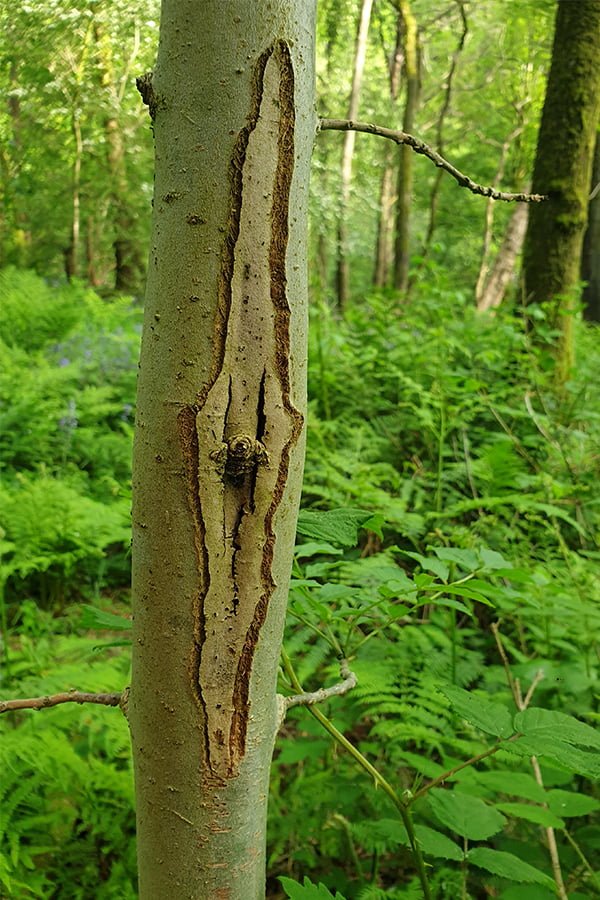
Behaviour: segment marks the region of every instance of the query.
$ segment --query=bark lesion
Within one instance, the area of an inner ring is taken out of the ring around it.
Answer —
[[[184,454],[202,588],[196,612],[196,635],[192,658],[193,690],[202,707],[205,724],[208,766],[214,777],[226,779],[234,775],[245,753],[250,706],[250,682],[255,652],[276,586],[272,571],[275,545],[275,517],[285,493],[292,449],[301,435],[304,419],[293,403],[290,379],[290,307],[287,295],[287,258],[289,199],[294,167],[294,76],[289,48],[281,41],[259,57],[247,125],[241,130],[233,150],[230,170],[231,192],[230,215],[223,251],[211,375],[196,402],[180,414],[180,436]]]

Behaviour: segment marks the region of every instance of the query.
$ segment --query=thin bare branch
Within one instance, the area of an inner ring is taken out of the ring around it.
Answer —
[[[343,659],[340,662],[340,674],[343,680],[328,688],[322,688],[313,692],[305,692],[285,697],[280,695],[278,697],[280,722],[282,723],[289,709],[296,706],[312,706],[330,699],[333,697],[341,696],[347,693],[355,687],[357,683],[357,678],[355,674],[350,671],[347,660]]]
[[[83,692],[75,690],[71,690],[61,693],[32,698],[23,698],[0,701],[0,714],[10,711],[26,709],[39,710],[70,702],[81,704],[90,703],[108,706],[119,706],[122,699],[122,693],[106,693],[100,694]]]
[[[433,162],[436,166],[445,170],[456,180],[458,184],[475,194],[506,202],[541,202],[548,199],[547,195],[503,192],[490,186],[482,186],[460,171],[432,148],[418,138],[405,132],[391,129],[371,123],[340,119],[320,118],[318,127],[318,131],[335,130],[344,132],[355,131],[382,137],[391,140],[399,145],[408,145],[417,153],[425,156]]]

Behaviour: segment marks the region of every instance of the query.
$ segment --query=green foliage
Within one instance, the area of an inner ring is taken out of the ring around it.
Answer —
[[[11,604],[11,616],[18,616],[17,605],[22,598],[33,595],[48,606],[58,606],[87,590],[97,592],[107,583],[127,585],[129,580],[125,552],[129,542],[129,483],[135,372],[140,323],[139,313],[125,300],[106,301],[79,285],[53,288],[31,273],[10,269],[0,273],[0,469],[0,525],[2,529],[0,584],[5,585],[5,601]]]
[[[102,707],[65,705],[41,714],[26,711],[3,716],[0,725],[0,764],[3,774],[0,787],[0,895],[18,898],[50,898],[58,896],[76,900],[88,898],[136,898],[135,826],[128,728],[124,717]],[[10,669],[20,696],[40,695],[74,687],[85,690],[120,690],[128,678],[128,656],[99,657],[94,651],[94,638],[56,632],[56,624],[43,614],[31,609],[27,624],[11,647]],[[3,695],[8,693],[6,670],[2,682]]]
[[[300,534],[291,596],[287,647],[300,681],[310,690],[335,679],[335,655],[347,655],[359,685],[344,698],[332,701],[324,712],[407,803],[426,864],[433,897],[477,896],[492,889],[508,896],[544,896],[553,883],[550,859],[539,838],[541,828],[553,827],[569,894],[594,892],[597,808],[596,656],[599,633],[597,570],[599,524],[595,484],[598,405],[588,386],[596,349],[594,332],[580,329],[581,367],[563,396],[556,396],[547,357],[529,344],[520,320],[505,313],[479,318],[455,295],[432,284],[396,317],[386,295],[371,297],[339,321],[317,308],[310,373],[312,400],[304,504],[317,524],[323,515],[342,518],[350,507],[384,515],[376,533],[366,518],[354,550],[331,534]],[[407,832],[386,796],[364,779],[358,791],[356,761],[326,744],[305,711],[294,710],[274,765],[272,858],[293,859],[299,880],[306,874],[351,898],[413,896],[415,864]],[[541,765],[542,783],[537,781],[529,759],[535,754]],[[301,797],[315,797],[308,818]],[[489,626],[496,622],[504,658]],[[300,837],[309,830],[311,851]]]

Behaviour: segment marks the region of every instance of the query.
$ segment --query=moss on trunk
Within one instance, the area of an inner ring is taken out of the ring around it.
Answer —
[[[574,296],[578,279],[582,243],[587,219],[588,196],[595,135],[600,109],[600,4],[595,0],[558,0],[552,59],[538,141],[532,187],[533,193],[547,193],[550,199],[544,204],[532,204],[524,250],[524,285],[526,302],[551,303],[553,323],[562,331],[561,366],[566,372],[571,363]]]

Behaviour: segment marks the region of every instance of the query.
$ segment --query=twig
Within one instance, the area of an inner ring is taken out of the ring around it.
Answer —
[[[432,900],[431,890],[429,886],[426,867],[423,858],[420,845],[416,837],[413,826],[410,805],[413,795],[400,797],[389,783],[366,758],[333,724],[319,709],[308,706],[308,711],[325,729],[338,744],[346,749],[355,760],[373,779],[376,787],[381,787],[395,805],[398,811],[407,833],[419,879],[423,892],[424,900]],[[302,686],[294,670],[286,651],[282,647],[282,664],[291,684],[297,691],[302,692]]]
[[[119,706],[122,698],[122,693],[106,693],[100,694],[83,692],[75,690],[33,698],[24,698],[0,701],[0,714],[9,711],[27,709],[39,710],[70,702],[81,704],[86,703],[91,703],[109,706]]]
[[[313,692],[304,692],[286,697],[282,696],[278,697],[279,705],[280,721],[282,722],[289,709],[296,706],[311,706],[325,701],[336,696],[341,696],[347,693],[356,686],[357,682],[356,675],[350,671],[347,660],[343,659],[340,662],[340,673],[343,680],[328,688],[322,688]]]
[[[498,621],[491,624],[491,630],[494,636],[498,651],[501,658],[507,679],[513,698],[518,709],[521,709],[520,690],[517,689],[512,673],[507,655],[500,636]]]
[[[389,139],[399,145],[408,145],[417,153],[430,159],[436,166],[445,170],[456,180],[460,187],[464,187],[476,194],[498,200],[509,202],[541,202],[548,199],[548,195],[502,192],[490,186],[480,185],[459,170],[428,145],[416,137],[403,131],[395,130],[369,123],[340,119],[320,118],[317,131],[334,130],[346,132],[353,131],[371,134]]]
[[[447,771],[426,784],[413,794],[413,801],[429,792],[430,789],[444,782],[457,773],[465,768],[475,764],[495,754],[498,750],[503,749],[505,744],[516,741],[522,735],[518,733],[506,738],[501,738],[490,748]]]

